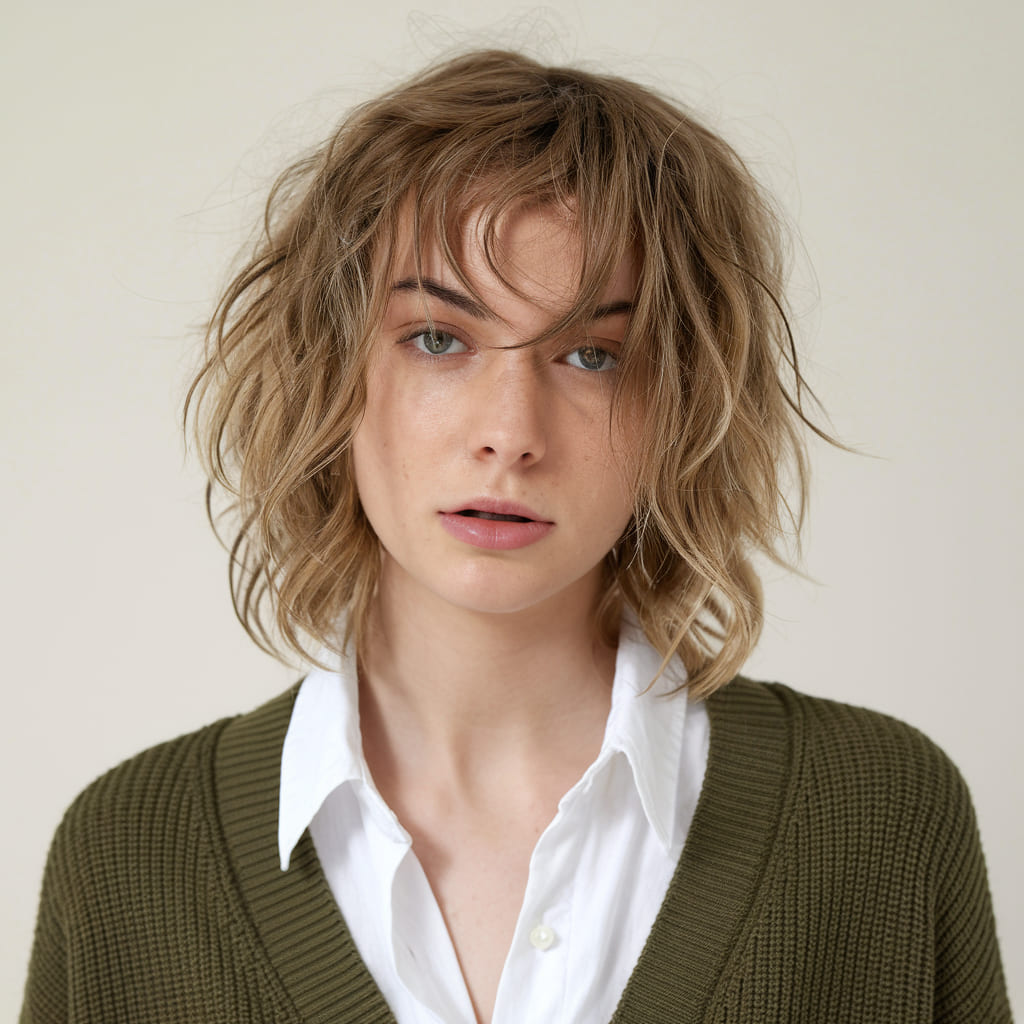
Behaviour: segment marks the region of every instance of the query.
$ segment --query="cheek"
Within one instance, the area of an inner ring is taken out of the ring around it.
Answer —
[[[366,402],[361,419],[353,437],[352,446],[352,462],[357,489],[364,506],[372,504],[374,495],[381,487],[392,444],[389,426],[392,419],[389,411],[391,400],[387,388],[382,387],[380,381],[372,377],[367,382]]]
[[[640,415],[634,410],[623,410],[615,416],[609,440],[609,454],[610,472],[614,473],[624,501],[632,507],[637,487],[638,454],[640,450]]]
[[[361,498],[365,495],[364,506],[374,493],[393,492],[422,471],[428,471],[442,455],[441,434],[452,417],[451,404],[398,370],[382,367],[368,379],[366,403],[361,421],[353,437],[352,454],[356,482]]]
[[[361,507],[375,535],[386,550],[393,543],[398,522],[397,511],[407,506],[407,495],[403,488],[404,474],[401,463],[401,453],[396,439],[400,436],[390,410],[391,402],[387,392],[370,385],[367,391],[367,403],[361,420],[353,436],[351,452],[353,478]]]
[[[616,438],[609,442],[606,433],[603,446],[586,454],[586,468],[577,478],[589,531],[595,543],[603,544],[609,549],[616,543],[632,517],[634,509],[634,500],[628,452],[624,453]]]

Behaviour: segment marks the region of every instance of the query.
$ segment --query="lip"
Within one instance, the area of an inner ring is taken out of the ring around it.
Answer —
[[[539,517],[538,513],[526,506],[515,502],[491,498],[474,498],[448,510],[440,512],[441,525],[451,536],[474,547],[491,550],[512,550],[526,547],[540,540],[554,529],[554,523]],[[459,513],[470,509],[487,513],[523,517],[528,522],[502,521],[463,516]]]
[[[488,497],[476,497],[461,503],[446,510],[442,510],[442,515],[455,515],[468,510],[474,510],[494,514],[519,516],[540,523],[553,525],[552,521],[546,519],[528,506],[508,500]]]

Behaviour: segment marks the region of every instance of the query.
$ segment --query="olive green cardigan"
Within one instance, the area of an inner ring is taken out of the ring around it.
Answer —
[[[983,860],[967,789],[950,761],[920,733],[885,716],[738,679],[710,699],[711,743],[705,784],[675,877],[615,1015],[616,1024],[779,1022],[902,1024],[939,1021],[994,1024],[1010,1020]],[[294,695],[293,690],[257,710],[147,751],[97,780],[73,803],[57,833],[48,860],[21,1021],[240,1024],[244,1022],[386,1022],[394,1019],[355,949],[305,834],[286,873],[279,868],[276,843],[279,760]]]

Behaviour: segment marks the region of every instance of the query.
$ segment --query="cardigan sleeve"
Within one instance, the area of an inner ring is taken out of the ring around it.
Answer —
[[[68,940],[60,878],[61,872],[60,831],[59,829],[48,855],[43,881],[35,934],[21,1012],[19,1019],[20,1024],[56,1024],[68,1021]]]
[[[950,828],[937,867],[934,916],[935,986],[934,1021],[938,1024],[1007,1024],[1012,1020],[997,939],[992,903],[977,823],[967,786],[959,772],[950,764],[952,774]]]

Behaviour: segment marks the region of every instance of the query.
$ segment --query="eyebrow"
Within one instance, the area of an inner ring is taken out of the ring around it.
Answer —
[[[498,319],[492,311],[465,293],[449,288],[430,278],[421,278],[409,277],[396,282],[392,287],[392,292],[423,292],[478,319],[487,320],[494,320]]]
[[[409,277],[396,282],[392,287],[392,292],[423,292],[478,319],[491,321],[499,319],[491,310],[467,294],[448,287],[431,278],[421,278]],[[632,312],[634,305],[630,300],[618,300],[613,302],[596,306],[591,320],[597,320]]]

